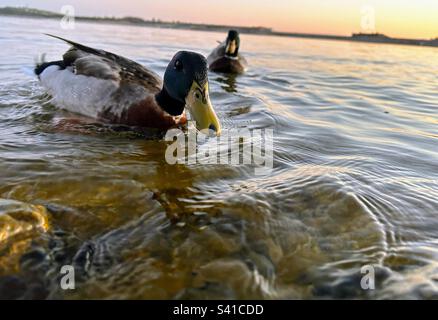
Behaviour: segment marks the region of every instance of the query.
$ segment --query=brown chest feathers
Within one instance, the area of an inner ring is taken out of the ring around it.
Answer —
[[[156,128],[166,130],[173,127],[186,124],[187,119],[184,111],[180,116],[172,116],[163,110],[161,108],[157,103],[154,96],[148,96],[142,101],[135,103],[128,107],[119,114],[115,114],[109,109],[99,114],[99,118],[107,122],[136,127]]]

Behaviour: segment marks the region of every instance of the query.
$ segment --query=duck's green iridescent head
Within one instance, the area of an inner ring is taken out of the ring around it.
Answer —
[[[179,102],[180,108],[185,106],[196,123],[198,130],[203,130],[208,129],[213,131],[219,136],[221,128],[218,118],[211,104],[209,96],[208,67],[205,57],[197,53],[186,51],[179,51],[170,62],[165,72],[164,79],[164,88],[170,96],[170,97]],[[172,110],[172,106],[168,112],[172,114],[181,114],[183,110]],[[178,109],[178,105],[174,107]]]
[[[240,45],[240,40],[239,33],[235,30],[230,30],[227,37],[226,42],[225,55],[231,57],[237,57]]]

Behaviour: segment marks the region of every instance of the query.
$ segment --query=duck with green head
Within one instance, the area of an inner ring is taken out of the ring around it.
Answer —
[[[225,42],[220,43],[212,52],[207,59],[209,65],[209,69],[214,72],[229,73],[239,74],[243,73],[246,69],[247,63],[246,59],[239,53],[240,45],[240,40],[239,33],[235,30],[230,30],[226,39]]]

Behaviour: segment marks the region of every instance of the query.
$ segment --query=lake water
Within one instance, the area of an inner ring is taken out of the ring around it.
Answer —
[[[61,30],[58,21],[0,17],[0,298],[153,298],[202,299],[206,298],[309,299],[344,298],[438,298],[438,49],[429,48],[243,35],[241,51],[247,58],[250,68],[246,74],[238,77],[210,74],[211,99],[224,128],[274,129],[274,170],[255,176],[253,165],[169,165],[164,157],[167,144],[163,139],[147,137],[97,124],[60,127],[59,123],[72,116],[53,107],[36,79],[26,74],[38,55],[46,52],[48,59],[58,59],[68,46],[42,34],[48,32],[129,57],[149,67],[161,75],[173,54],[184,48],[206,54],[226,35],[216,33],[97,24],[77,23],[74,30]],[[76,290],[60,289],[60,268],[65,265],[74,265]],[[369,275],[369,266],[374,266],[375,290],[364,290],[361,285],[362,276]]]

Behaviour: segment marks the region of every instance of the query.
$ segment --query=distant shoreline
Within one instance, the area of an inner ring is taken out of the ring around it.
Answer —
[[[160,28],[220,32],[225,32],[231,29],[235,29],[244,34],[249,34],[286,37],[316,39],[361,42],[387,44],[391,44],[432,47],[438,47],[438,38],[433,40],[419,39],[409,39],[393,38],[377,33],[370,34],[364,33],[353,34],[352,36],[343,36],[316,34],[285,32],[280,32],[264,27],[248,27],[205,24],[199,24],[179,22],[167,22],[159,20],[146,20],[135,17],[125,17],[121,18],[109,17],[89,17],[77,16],[74,20],[85,22],[114,24]],[[62,19],[64,15],[53,12],[35,9],[19,7],[4,7],[0,9],[0,15],[28,18]]]

